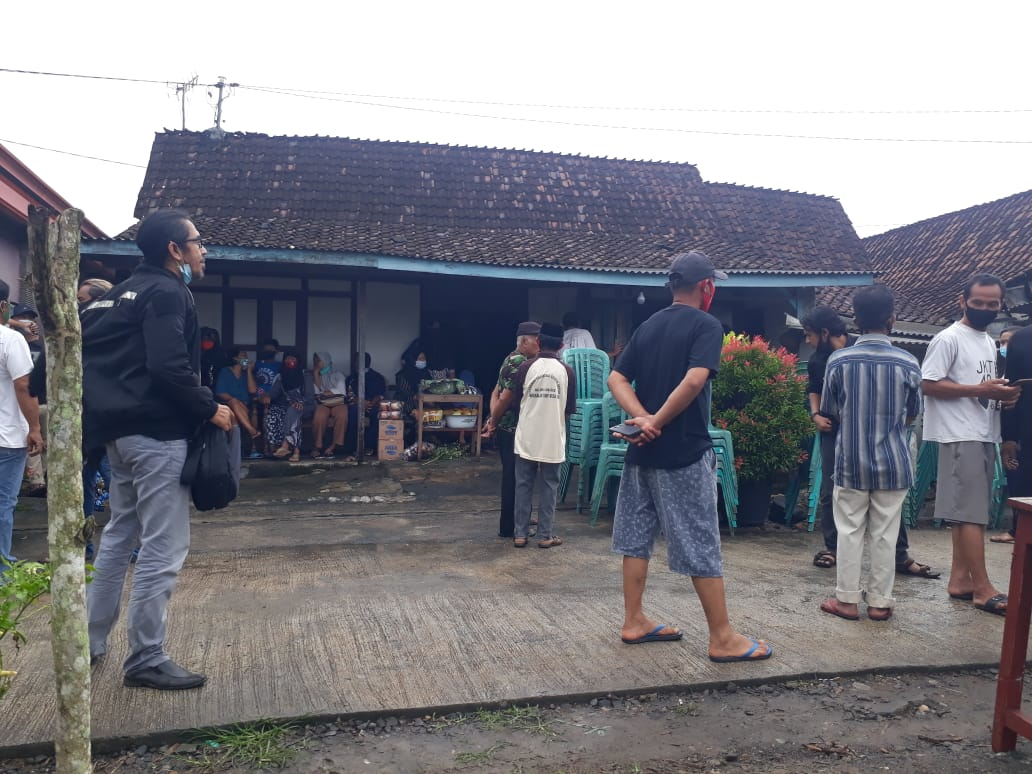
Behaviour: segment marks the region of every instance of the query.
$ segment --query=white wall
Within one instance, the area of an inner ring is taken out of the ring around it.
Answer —
[[[315,296],[308,299],[309,320],[308,339],[309,368],[312,365],[311,358],[317,352],[325,351],[329,353],[336,369],[348,372],[350,363],[350,339],[351,300],[347,298],[337,298],[322,296]]]
[[[420,314],[420,288],[416,285],[370,282],[367,286],[366,305],[368,322],[366,329],[366,349],[372,357],[372,367],[385,376],[389,384],[394,382],[394,375],[401,367],[400,356],[407,346],[419,336]]]

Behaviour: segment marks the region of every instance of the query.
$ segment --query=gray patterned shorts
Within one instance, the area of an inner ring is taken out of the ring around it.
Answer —
[[[668,565],[671,571],[695,577],[723,577],[717,506],[717,485],[714,469],[715,454],[710,450],[695,464],[679,469],[644,468],[636,465],[626,465],[621,479],[613,529],[613,553],[636,558],[651,559],[656,537],[661,531],[667,539]]]

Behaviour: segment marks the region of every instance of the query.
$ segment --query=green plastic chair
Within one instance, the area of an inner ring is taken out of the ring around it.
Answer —
[[[823,477],[820,441],[820,433],[815,433],[811,452],[808,471],[809,475],[807,504],[808,512],[808,532],[814,531],[820,490]],[[798,469],[791,478],[785,496],[785,523],[790,525],[802,487],[802,478]]]
[[[577,411],[568,418],[567,427],[567,449],[566,460],[560,469],[559,502],[564,502],[567,494],[572,466],[579,466],[577,513],[581,513],[590,496],[590,483],[593,469],[597,466],[601,445],[603,441],[602,403],[601,395],[599,399],[588,399],[578,398],[577,403]]]
[[[611,513],[615,510],[615,494],[610,479],[614,478],[618,480],[622,475],[626,453],[629,444],[625,441],[613,438],[608,428],[620,423],[628,417],[608,390],[603,396],[601,404],[602,430],[605,439],[600,445],[591,498],[591,524],[596,525],[603,495],[608,492],[608,508]]]
[[[577,399],[586,399],[601,400],[607,389],[607,382],[611,368],[609,355],[605,351],[591,348],[562,349],[561,356],[563,362],[570,366],[575,375]]]
[[[908,492],[903,505],[903,518],[906,525],[911,528],[916,525],[929,488],[937,477],[938,453],[938,442],[923,440],[918,453],[914,483]]]

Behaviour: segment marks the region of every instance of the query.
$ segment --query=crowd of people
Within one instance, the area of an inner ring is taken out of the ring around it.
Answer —
[[[91,662],[104,657],[119,613],[128,567],[135,562],[128,602],[129,655],[123,666],[125,686],[177,691],[203,685],[206,677],[175,664],[165,649],[167,607],[189,549],[189,491],[179,480],[189,441],[204,421],[228,431],[235,422],[247,432],[251,456],[300,460],[302,423],[311,418],[314,458],[332,457],[343,449],[348,428],[371,427],[388,385],[367,354],[353,357],[350,375],[336,369],[329,352],[316,352],[309,371],[296,352],[269,338],[261,344],[254,362],[245,346],[223,346],[215,329],[201,328],[188,283],[204,275],[206,250],[195,224],[182,211],[166,209],[144,218],[136,235],[143,262],[117,287],[93,278],[79,286],[83,340],[84,488],[105,474],[111,509],[87,594]],[[809,363],[808,396],[825,474],[820,507],[824,545],[813,564],[837,570],[836,591],[819,605],[828,614],[857,621],[864,603],[868,619],[885,622],[894,614],[893,582],[897,572],[935,579],[939,574],[910,557],[900,509],[914,478],[913,422],[923,415],[924,438],[940,445],[935,517],[950,525],[953,551],[947,592],[991,614],[1006,615],[1007,599],[988,578],[983,547],[998,442],[1016,494],[1032,494],[1032,462],[1022,452],[1032,448],[1032,404],[1014,382],[1032,378],[1032,328],[1013,331],[1004,351],[1007,378],[1003,378],[995,343],[986,329],[1003,306],[1004,286],[994,275],[977,275],[963,288],[960,320],[934,337],[922,363],[888,339],[895,320],[893,294],[882,284],[859,289],[852,300],[859,337],[852,340],[835,311],[818,307],[803,319],[806,339],[817,351]],[[713,450],[709,432],[711,382],[720,367],[723,330],[709,310],[723,274],[700,252],[675,256],[667,273],[674,302],[642,323],[616,357],[607,385],[632,429],[616,435],[629,443],[614,514],[612,551],[621,556],[625,612],[620,639],[629,645],[681,640],[682,631],[645,613],[644,592],[657,536],[665,535],[669,569],[692,580],[709,628],[708,657],[718,663],[771,658],[772,644],[740,633],[730,623],[725,598]],[[516,328],[516,347],[501,364],[483,433],[494,440],[503,463],[498,534],[521,550],[535,537],[541,550],[560,547],[555,508],[569,416],[576,410],[576,375],[556,354],[563,348],[586,343],[590,334],[570,315],[562,326],[526,320]],[[10,563],[14,503],[30,456],[44,451],[39,408],[45,404],[45,379],[33,386],[33,343],[40,339],[34,316],[11,305],[8,285],[0,281],[0,314],[0,348],[0,559]],[[436,375],[428,362],[426,341],[415,341],[396,380],[403,400],[411,400],[423,376],[447,378],[454,368]],[[365,406],[354,402],[360,377],[364,382]],[[865,577],[861,560],[866,542],[871,566]]]

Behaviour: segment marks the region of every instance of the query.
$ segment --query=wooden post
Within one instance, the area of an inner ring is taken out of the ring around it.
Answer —
[[[57,771],[78,773],[91,771],[91,719],[89,651],[86,608],[84,553],[86,539],[84,534],[82,468],[82,347],[77,300],[82,212],[73,208],[63,212],[54,223],[50,210],[29,206],[29,260],[41,324],[45,335],[47,367],[48,510],[49,522],[48,542],[52,576],[51,598],[51,639],[55,670],[58,722],[55,737]]]

